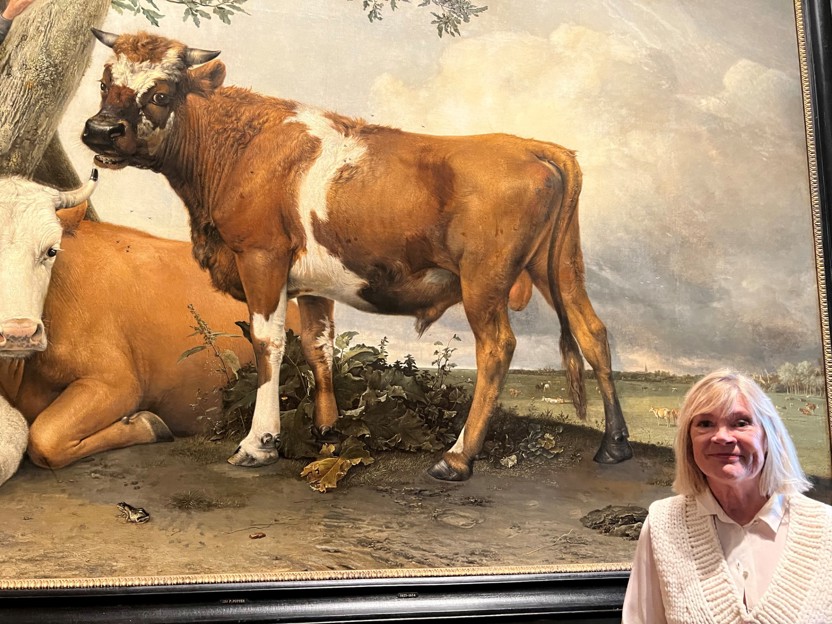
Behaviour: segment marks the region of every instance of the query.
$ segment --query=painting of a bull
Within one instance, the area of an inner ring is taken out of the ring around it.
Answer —
[[[586,295],[577,211],[582,175],[573,152],[555,144],[502,135],[447,137],[412,134],[223,85],[226,70],[215,52],[193,49],[177,41],[144,33],[121,36],[94,30],[96,37],[116,53],[102,73],[100,111],[86,122],[82,139],[96,154],[96,164],[115,170],[129,165],[161,172],[189,209],[194,253],[217,287],[248,303],[260,382],[251,430],[229,462],[241,465],[262,465],[276,461],[279,432],[278,375],[284,348],[284,326],[288,299],[298,297],[308,360],[331,365],[333,299],[370,312],[413,316],[421,333],[453,305],[461,301],[476,341],[477,380],[470,414],[457,441],[429,473],[440,480],[468,479],[516,346],[507,311],[526,306],[533,284],[557,313],[561,327],[561,349],[577,414],[585,415],[582,353],[595,371],[605,410],[605,432],[595,460],[612,464],[633,456],[612,377],[607,333]],[[339,417],[331,392],[331,373],[316,374],[315,424],[324,431]]]
[[[219,394],[210,392],[228,382],[216,365],[201,355],[180,361],[181,354],[194,345],[188,303],[201,313],[214,331],[235,332],[234,322],[246,316],[245,306],[216,291],[192,260],[188,243],[161,239],[130,228],[82,220],[95,180],[74,192],[60,192],[21,178],[0,178],[0,426],[0,454],[0,483],[12,475],[26,447],[24,415],[31,425],[27,452],[36,465],[57,469],[97,452],[139,444],[170,440],[176,435],[192,435],[202,429],[197,417],[220,402]],[[253,353],[246,339],[227,341],[242,363],[253,361]],[[290,305],[288,325],[299,326],[295,304]]]

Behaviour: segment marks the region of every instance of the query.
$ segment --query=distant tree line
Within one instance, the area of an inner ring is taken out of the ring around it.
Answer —
[[[818,395],[823,393],[825,382],[821,368],[808,361],[803,361],[797,364],[791,363],[785,363],[777,369],[776,378],[769,381],[769,389],[776,391],[795,394]]]

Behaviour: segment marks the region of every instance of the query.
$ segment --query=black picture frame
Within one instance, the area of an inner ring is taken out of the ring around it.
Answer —
[[[21,624],[38,622],[94,624],[108,622],[141,622],[145,624],[164,624],[212,622],[283,622],[287,623],[382,622],[578,622],[619,623],[622,603],[629,575],[627,571],[451,576],[424,576],[413,578],[360,578],[348,580],[190,584],[62,589],[24,589],[0,590],[0,621]],[[813,191],[820,206],[820,246],[826,273],[819,286],[825,323],[829,323],[826,295],[832,288],[832,267],[829,262],[832,245],[832,6],[828,0],[803,0],[797,3],[805,37],[808,135],[817,167]],[[825,361],[829,361],[830,344],[824,344]]]

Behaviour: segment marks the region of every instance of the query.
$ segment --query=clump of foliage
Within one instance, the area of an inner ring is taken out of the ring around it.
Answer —
[[[322,435],[313,426],[315,380],[312,371],[304,357],[299,337],[289,330],[280,371],[281,432],[278,451],[285,458],[312,460],[301,473],[314,489],[323,492],[333,489],[353,466],[373,464],[376,454],[386,451],[426,452],[435,453],[446,449],[456,441],[471,404],[472,382],[453,383],[453,343],[462,340],[455,334],[447,343],[437,342],[431,369],[420,369],[412,356],[389,363],[386,337],[377,347],[355,342],[357,332],[345,332],[336,337],[333,358],[333,384],[339,415],[333,430]],[[564,453],[560,438],[564,416],[555,417],[549,412],[524,416],[498,405],[481,456],[493,464],[510,468],[520,462],[552,459]],[[210,419],[213,438],[238,438],[247,434],[253,414],[257,388],[257,370],[252,364],[235,369],[222,393],[222,416]],[[229,335],[213,332],[198,322],[196,327],[205,344],[187,351],[183,357],[212,347],[219,366],[228,366],[214,343],[207,345],[208,338]],[[250,339],[248,323],[239,322],[243,335]]]
[[[474,17],[487,10],[488,6],[477,6],[469,0],[421,0],[417,6],[422,7],[431,6],[437,8],[439,12],[430,12],[434,19],[430,22],[436,26],[439,38],[445,34],[456,36],[460,34],[459,26],[463,23],[467,23]],[[391,10],[397,10],[399,2],[410,3],[411,0],[361,0],[370,22],[382,20],[383,10],[388,3]]]
[[[214,16],[229,25],[231,17],[238,13],[247,13],[241,6],[248,0],[157,0],[170,4],[183,6],[183,21],[191,20],[198,28],[202,19],[210,19]],[[142,15],[154,26],[159,26],[159,20],[165,17],[158,5],[156,0],[111,0],[111,6],[119,13],[125,12]]]
[[[470,402],[470,392],[466,386],[444,383],[451,368],[448,351],[439,352],[436,371],[419,370],[411,356],[391,364],[387,361],[386,338],[378,347],[352,343],[358,332],[347,332],[336,337],[333,361],[334,393],[341,413],[333,431],[322,437],[314,430],[313,421],[315,383],[313,374],[303,355],[299,337],[289,330],[280,375],[281,431],[279,453],[286,458],[315,460],[302,472],[314,488],[323,491],[334,488],[354,465],[373,463],[372,453],[386,450],[417,451],[440,451],[454,440]],[[213,434],[217,437],[240,437],[247,432],[252,418],[257,387],[257,372],[255,366],[248,365],[240,368],[223,391],[222,417],[211,420]],[[250,336],[246,323],[239,323],[246,335]]]

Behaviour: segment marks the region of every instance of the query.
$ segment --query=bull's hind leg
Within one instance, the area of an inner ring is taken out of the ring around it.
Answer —
[[[628,440],[629,435],[612,378],[611,357],[606,328],[595,312],[585,290],[583,262],[579,250],[567,247],[563,254],[576,259],[572,262],[563,263],[558,279],[569,324],[583,355],[594,370],[604,406],[605,420],[605,429],[600,446],[594,457],[595,462],[609,464],[617,463],[632,458],[633,452]],[[530,271],[534,282],[548,302],[552,304],[546,272],[532,267]],[[565,340],[571,340],[570,336],[564,336]]]
[[[430,475],[440,480],[459,481],[469,479],[473,470],[473,461],[482,449],[489,421],[495,407],[516,346],[516,340],[510,326],[507,308],[508,292],[511,284],[503,288],[491,281],[484,272],[477,276],[477,283],[468,283],[463,279],[463,305],[476,342],[477,379],[469,415],[456,443],[429,471]]]
[[[45,409],[36,417],[30,429],[28,453],[33,462],[41,467],[60,468],[98,452],[135,445],[174,440],[171,432],[158,416],[149,412],[135,412],[140,390],[131,384],[109,384],[98,381],[80,380],[70,385]]]
[[[332,300],[311,296],[300,296],[298,300],[301,319],[301,342],[305,358],[312,369],[316,385],[315,398],[314,424],[321,433],[327,433],[334,425],[338,417],[338,411],[335,399],[332,373],[333,357],[334,325],[333,321],[334,307]]]

